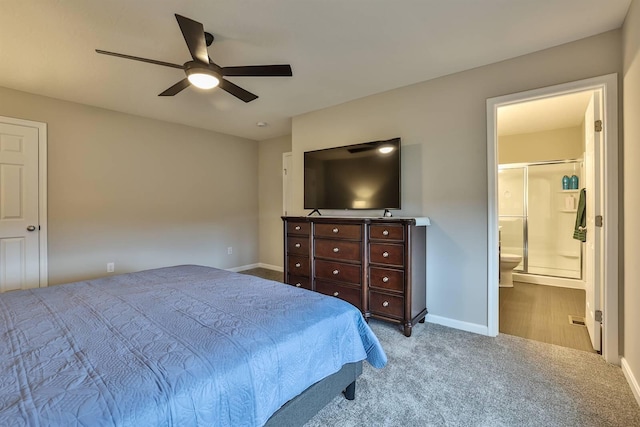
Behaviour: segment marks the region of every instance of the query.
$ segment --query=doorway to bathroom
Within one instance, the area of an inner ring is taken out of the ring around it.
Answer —
[[[568,328],[582,322],[588,331],[587,347],[601,352],[607,361],[618,364],[617,249],[617,140],[617,74],[590,79],[487,100],[488,132],[488,240],[489,268],[488,335],[498,335],[501,317],[509,315],[501,306],[500,293],[500,254],[508,254],[514,272],[502,265],[502,270],[513,274],[515,289],[521,291],[515,303],[517,314],[525,313],[533,306],[540,310],[521,316],[517,323],[557,317],[553,310],[566,311],[562,316]],[[564,183],[572,178],[578,182],[575,189]],[[540,325],[524,324],[524,330],[536,330]],[[579,212],[581,208],[587,221],[580,223]],[[586,242],[579,236],[586,228]],[[541,331],[548,337],[554,331]],[[572,238],[578,227],[577,239]]]

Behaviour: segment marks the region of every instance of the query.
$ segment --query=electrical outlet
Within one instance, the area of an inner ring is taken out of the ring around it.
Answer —
[[[110,262],[108,263],[107,264],[107,272],[111,273],[115,271],[115,264],[114,262]]]
[[[233,249],[232,247],[228,247],[227,250],[228,255],[231,255],[233,253]]]

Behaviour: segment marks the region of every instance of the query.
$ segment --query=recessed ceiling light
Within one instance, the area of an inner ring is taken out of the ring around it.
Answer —
[[[269,123],[261,121],[256,123],[256,126],[261,127],[267,127]]]

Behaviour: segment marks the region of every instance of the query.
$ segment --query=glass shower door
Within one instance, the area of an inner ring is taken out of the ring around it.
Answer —
[[[517,167],[515,168],[500,168],[498,176],[500,244],[501,254],[511,254],[520,255],[523,260],[514,270],[521,271],[525,269],[525,244],[526,222],[526,200],[525,196],[526,180],[525,167]]]
[[[580,177],[580,168],[578,163],[560,163],[556,164],[528,165],[527,188],[528,197],[527,210],[527,253],[528,257],[527,268],[527,273],[570,278],[581,278],[581,249],[579,240],[573,240],[573,230],[575,222],[578,202],[579,190],[562,190],[562,177],[576,175]]]

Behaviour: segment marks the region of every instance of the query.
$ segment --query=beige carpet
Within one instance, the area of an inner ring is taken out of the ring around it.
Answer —
[[[619,367],[608,364],[597,354],[502,334],[495,338],[470,333],[428,323],[414,326],[412,337],[406,338],[395,325],[371,319],[369,324],[380,340],[389,358],[389,364],[379,371],[365,363],[363,374],[358,381],[355,400],[350,402],[339,395],[307,423],[305,427],[348,426],[564,426],[588,427],[617,426],[640,426],[640,409]],[[243,272],[282,281],[282,273],[261,269]]]
[[[350,426],[545,426],[601,427],[606,426],[640,426],[640,410],[620,368],[609,364],[596,354],[501,334],[496,339],[428,323],[414,326],[412,337],[407,338],[393,325],[371,319],[370,325],[380,340],[389,358],[388,366],[378,371],[365,363],[363,374],[357,383],[355,401],[348,401],[339,395],[307,423],[305,427]]]

